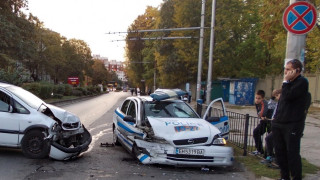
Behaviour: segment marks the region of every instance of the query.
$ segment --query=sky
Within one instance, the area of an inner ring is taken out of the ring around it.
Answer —
[[[113,32],[126,32],[128,28],[138,16],[143,14],[147,6],[159,7],[163,0],[28,0],[28,9],[27,13],[31,13],[39,18],[43,22],[45,27],[52,30],[69,39],[74,38],[85,41],[91,49],[93,55],[99,55],[103,57],[107,57],[110,60],[125,61],[125,41],[114,41],[117,40],[125,40],[126,33],[122,34],[112,35],[106,33]]]

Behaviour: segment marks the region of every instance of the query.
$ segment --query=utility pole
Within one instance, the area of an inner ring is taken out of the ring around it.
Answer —
[[[210,44],[209,56],[208,71],[207,83],[206,98],[206,104],[209,105],[211,101],[211,91],[212,71],[213,52],[214,46],[214,36],[215,18],[215,12],[216,0],[212,0],[212,12],[211,27]]]
[[[206,0],[202,0],[201,20],[200,32],[199,49],[198,67],[197,83],[196,92],[196,100],[199,99],[200,99],[201,81],[202,67],[203,49],[203,44],[204,32],[204,28],[205,10],[205,6]]]

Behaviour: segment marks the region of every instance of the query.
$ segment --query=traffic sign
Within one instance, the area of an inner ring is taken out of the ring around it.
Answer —
[[[299,1],[297,2],[292,4],[285,9],[283,16],[283,24],[286,29],[290,32],[296,34],[304,34],[309,32],[314,26],[317,20],[317,15],[316,8],[311,4],[305,1]]]

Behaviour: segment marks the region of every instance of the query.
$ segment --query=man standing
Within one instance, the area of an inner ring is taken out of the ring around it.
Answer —
[[[293,180],[302,180],[302,168],[300,152],[300,144],[303,133],[308,105],[310,97],[308,91],[308,80],[301,75],[302,68],[302,64],[298,59],[294,59],[287,62],[285,66],[284,73],[284,79],[282,87],[282,91],[274,119],[272,123],[272,130],[275,148],[276,158],[280,168],[281,178],[285,180],[289,180],[291,175]]]

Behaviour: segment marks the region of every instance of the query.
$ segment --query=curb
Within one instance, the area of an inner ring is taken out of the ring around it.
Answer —
[[[97,97],[101,95],[105,94],[107,93],[102,93],[100,94],[94,95],[81,97],[72,99],[58,101],[50,102],[47,104],[51,104],[59,107],[71,104],[78,102],[84,101],[92,98]]]

